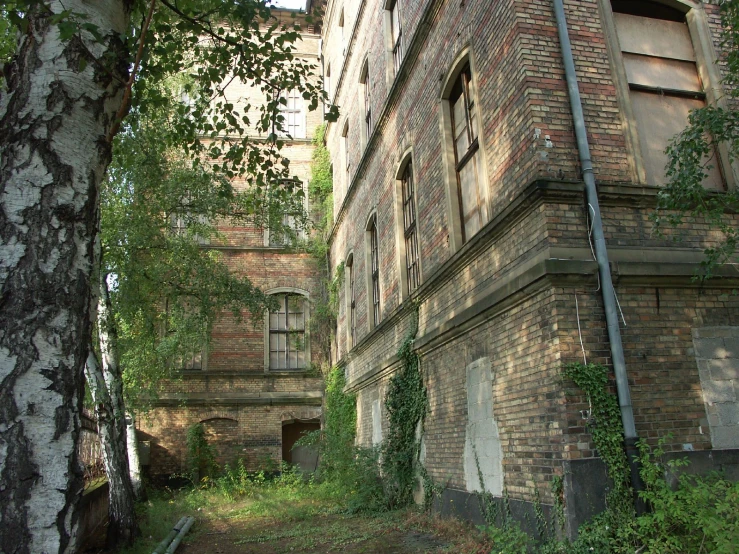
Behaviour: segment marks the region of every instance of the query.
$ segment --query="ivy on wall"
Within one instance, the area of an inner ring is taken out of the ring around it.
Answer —
[[[397,353],[401,363],[401,367],[390,380],[385,402],[388,418],[388,434],[382,446],[381,465],[388,507],[393,508],[410,504],[413,499],[413,490],[418,472],[418,458],[420,450],[420,441],[416,434],[419,424],[422,428],[427,409],[427,395],[419,365],[419,358],[413,347],[418,328],[418,308],[413,311],[411,326]]]

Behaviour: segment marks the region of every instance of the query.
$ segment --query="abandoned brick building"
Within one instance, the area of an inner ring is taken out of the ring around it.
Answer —
[[[724,101],[717,55],[720,23],[717,2],[688,1],[566,0],[559,16],[570,38],[558,34],[557,0],[329,0],[324,18],[322,50],[326,89],[342,115],[326,132],[334,173],[335,224],[330,240],[331,269],[345,266],[337,336],[337,358],[346,371],[348,390],[358,394],[358,441],[364,445],[381,442],[386,419],[384,401],[388,380],[399,364],[396,352],[417,309],[420,324],[415,341],[429,402],[420,453],[429,475],[444,491],[435,502],[441,511],[474,511],[476,502],[466,502],[483,487],[497,497],[507,493],[514,514],[532,513],[537,495],[545,506],[553,505],[552,479],[561,476],[569,529],[598,503],[588,486],[604,487],[605,478],[586,428],[588,401],[562,374],[562,363],[588,360],[613,366],[631,397],[632,431],[626,435],[655,441],[671,433],[667,448],[687,454],[695,467],[721,467],[737,474],[739,458],[739,298],[731,292],[737,280],[725,271],[702,286],[691,280],[707,246],[717,239],[705,225],[685,226],[682,242],[654,235],[650,219],[664,175],[666,141],[686,125],[688,109]],[[721,190],[736,186],[737,174],[725,151],[717,151],[705,186]],[[567,75],[579,90],[579,99],[568,91]]]
[[[290,450],[303,431],[319,429],[322,398],[322,381],[311,368],[311,361],[316,355],[316,346],[310,341],[310,316],[311,300],[321,283],[322,269],[309,254],[289,246],[284,237],[271,236],[269,230],[224,225],[219,228],[224,240],[207,246],[218,250],[231,270],[247,277],[265,292],[278,297],[280,309],[254,325],[247,318],[238,324],[231,315],[223,315],[215,326],[208,346],[189,359],[180,379],[166,383],[151,411],[139,420],[139,439],[150,443],[149,472],[154,476],[181,473],[187,469],[186,440],[187,429],[193,424],[202,423],[209,443],[215,447],[218,463],[222,465],[242,459],[249,470],[274,467],[282,460],[301,464],[312,470],[317,458],[305,449]],[[291,161],[290,172],[300,180],[306,192],[310,176],[313,132],[323,119],[321,111],[308,111],[308,103],[294,91],[287,91],[284,110],[286,133],[283,151]],[[312,24],[304,23],[296,56],[319,67],[319,37]],[[234,103],[251,104],[254,113],[265,99],[260,89],[232,82],[226,92]],[[274,16],[285,22],[291,22],[291,12],[275,9]]]
[[[334,357],[347,373],[348,391],[357,393],[359,444],[382,442],[387,382],[399,364],[396,352],[417,310],[419,326],[415,341],[429,401],[420,454],[431,479],[443,489],[435,507],[475,518],[474,493],[484,488],[496,496],[508,495],[515,516],[533,513],[535,498],[552,507],[551,480],[563,477],[568,533],[599,505],[605,475],[587,431],[588,401],[562,374],[563,363],[587,360],[611,366],[617,374],[629,439],[670,437],[667,447],[691,457],[694,467],[739,472],[739,298],[731,291],[739,284],[729,268],[702,285],[692,280],[706,247],[718,239],[704,224],[685,226],[680,242],[653,234],[650,217],[663,182],[666,142],[686,125],[688,109],[724,101],[718,57],[720,23],[717,3],[692,0],[461,0],[328,0],[320,29],[304,34],[300,55],[321,62],[328,99],[340,107],[340,120],[328,125],[325,138],[333,161],[335,223],[330,239],[330,270],[344,266]],[[168,473],[183,470],[186,427],[202,421],[224,462],[241,456],[252,469],[269,460],[290,459],[289,449],[299,431],[317,428],[321,412],[321,381],[306,371],[315,352],[309,336],[311,298],[320,286],[320,271],[307,254],[281,246],[257,229],[223,228],[228,244],[218,245],[231,267],[283,301],[282,313],[268,314],[261,329],[223,318],[213,333],[211,351],[167,388],[151,414],[140,422],[141,437],[151,439],[151,472]],[[291,113],[290,165],[305,185],[309,176],[311,131],[320,123],[320,113],[306,113],[299,96],[285,106]],[[719,191],[735,187],[739,173],[724,151],[718,150],[706,186]],[[291,319],[304,336],[303,350],[290,352],[278,322]],[[243,90],[253,103],[259,93]]]

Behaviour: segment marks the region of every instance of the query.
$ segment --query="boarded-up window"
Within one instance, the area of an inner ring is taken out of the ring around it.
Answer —
[[[705,96],[697,69],[695,55],[688,27],[684,20],[678,21],[625,13],[613,13],[630,91],[630,98],[637,127],[648,183],[656,185],[666,185],[665,167],[668,161],[665,150],[670,140],[687,126],[689,111],[705,106]],[[718,159],[715,153],[707,164],[712,166],[704,183],[705,188],[721,190],[723,186]],[[618,4],[614,4],[614,10],[619,10]]]
[[[306,326],[305,299],[301,296],[292,294],[278,295],[278,307],[276,311],[271,311],[269,315],[269,369],[274,370],[291,370],[302,369],[306,367],[306,347],[305,332]]]
[[[458,185],[463,232],[463,240],[467,240],[476,234],[482,227],[486,218],[486,211],[479,166],[480,161],[478,137],[478,110],[473,98],[472,90],[473,84],[469,64],[462,71],[453,88],[449,99],[451,110],[456,172]]]

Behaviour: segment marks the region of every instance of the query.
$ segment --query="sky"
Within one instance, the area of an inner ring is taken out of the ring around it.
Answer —
[[[274,0],[270,3],[276,7],[280,7],[290,9],[305,9],[306,4],[306,0]]]

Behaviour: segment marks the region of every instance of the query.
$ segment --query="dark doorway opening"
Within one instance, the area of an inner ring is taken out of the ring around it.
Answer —
[[[311,472],[317,468],[318,458],[317,452],[313,448],[304,446],[295,446],[296,441],[306,433],[319,430],[320,426],[319,420],[312,420],[308,421],[293,421],[283,423],[282,432],[282,458],[285,462],[299,466],[301,470]]]

